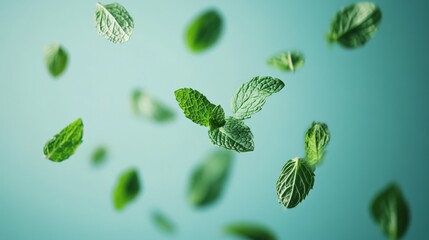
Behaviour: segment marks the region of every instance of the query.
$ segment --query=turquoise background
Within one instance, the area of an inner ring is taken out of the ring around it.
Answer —
[[[375,1],[382,8],[383,16],[379,31],[364,48],[350,50],[326,43],[325,36],[332,18],[338,10],[355,1],[341,0],[319,1],[310,0],[276,1],[236,0],[201,1],[120,0],[135,20],[135,30],[129,42],[121,45],[113,44],[97,34],[94,21],[95,2],[84,0],[64,1],[52,0],[4,2],[0,10],[0,147],[0,239],[236,239],[222,235],[221,229],[227,222],[248,221],[263,224],[270,228],[282,239],[386,239],[370,217],[368,207],[373,196],[393,180],[400,184],[411,209],[411,224],[404,239],[426,239],[429,212],[427,138],[429,134],[428,93],[429,68],[427,62],[429,35],[427,20],[428,1]],[[281,92],[269,98],[262,111],[247,121],[255,137],[255,152],[236,154],[232,173],[222,198],[212,206],[199,210],[190,206],[186,198],[188,178],[193,168],[208,154],[215,149],[207,137],[207,131],[184,117],[175,100],[174,89],[191,87],[202,92],[213,102],[222,105],[230,115],[229,100],[241,84],[258,75],[280,77],[287,85]],[[327,122],[333,136],[324,163],[317,169],[314,189],[298,207],[287,211],[277,203],[275,184],[283,164],[291,158],[304,155],[304,133],[313,120]],[[218,45],[203,53],[196,55],[187,50],[184,40],[184,29],[197,14],[210,7],[216,7],[224,16],[225,28]],[[42,149],[47,140],[80,116],[85,124],[84,142],[70,159],[59,164],[44,159]],[[176,121],[161,125],[134,116],[130,109],[130,93],[135,88],[144,89],[176,111]],[[130,167],[138,167],[143,187],[143,193],[122,212],[115,212],[111,199],[113,187],[119,174]],[[61,43],[69,53],[70,61],[65,73],[57,80],[51,78],[44,65],[43,52],[45,46],[53,42]],[[306,64],[294,74],[280,72],[266,65],[266,59],[276,53],[292,49],[301,50],[306,56]],[[160,209],[176,223],[179,232],[171,237],[160,232],[151,221],[150,214],[153,209]],[[99,168],[92,167],[89,160],[92,150],[101,143],[109,147],[109,161]]]

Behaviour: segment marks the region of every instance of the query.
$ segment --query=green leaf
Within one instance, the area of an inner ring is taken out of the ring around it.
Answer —
[[[133,91],[131,99],[132,109],[136,115],[140,115],[144,117],[155,121],[160,123],[172,121],[174,118],[174,112],[168,107],[162,103],[150,96],[144,91],[136,90]]]
[[[158,228],[160,230],[164,232],[165,233],[171,234],[175,232],[175,227],[172,221],[159,211],[153,211],[152,214],[152,219],[154,223]]]
[[[265,103],[267,97],[271,95],[280,91],[284,87],[284,83],[279,79],[271,77],[255,77],[248,82],[242,85],[235,95],[233,96],[231,106],[234,114],[234,118],[243,120],[249,118],[254,114],[260,111]]]
[[[230,117],[226,119],[225,126],[218,128],[209,130],[209,136],[213,144],[223,147],[230,150],[234,150],[238,152],[246,152],[253,151],[254,149],[253,135],[249,127],[245,125],[243,121]]]
[[[188,194],[188,198],[192,205],[199,207],[205,206],[213,203],[220,198],[225,186],[231,167],[233,155],[231,152],[223,150],[217,150],[209,155],[193,170],[190,181]]]
[[[366,42],[370,40],[376,32],[382,16],[380,9],[374,3],[368,2],[362,2],[350,5],[338,12],[334,19],[332,20],[330,30],[328,34],[328,40],[331,42],[337,42],[347,48],[353,48],[360,47],[366,44]]]
[[[210,120],[213,115],[213,110],[217,107],[213,104],[207,99],[204,95],[197,91],[190,88],[183,88],[175,91],[176,100],[181,108],[184,112],[185,116],[194,122],[203,126],[210,126]]]
[[[64,49],[63,47],[58,44],[49,44],[45,49],[45,62],[48,69],[48,70],[53,77],[57,77],[62,74],[65,69],[67,65],[68,59],[67,53]]]
[[[50,160],[54,162],[61,162],[67,159],[72,155],[73,155],[75,151],[82,142],[83,134],[83,129],[84,127],[81,119],[80,118],[70,124],[62,130],[52,138],[46,143],[43,150],[45,158]]]
[[[213,109],[209,122],[210,129],[215,129],[224,126],[226,121],[225,120],[225,114],[223,108],[219,105]]]
[[[138,174],[137,169],[131,168],[121,174],[114,190],[113,195],[113,201],[115,209],[119,211],[124,209],[127,205],[137,197],[140,191],[140,186]]]
[[[188,26],[186,33],[186,38],[187,44],[190,50],[194,52],[200,52],[210,47],[216,43],[219,38],[221,34],[222,28],[222,19],[219,13],[216,10],[212,9],[204,12],[193,20]]]
[[[106,160],[107,156],[107,148],[103,146],[99,146],[94,150],[92,154],[91,159],[93,165],[99,165],[103,164]]]
[[[117,3],[108,4],[104,5],[98,2],[95,13],[95,19],[97,32],[108,40],[114,43],[123,43],[129,40],[134,28],[134,22],[132,18],[127,11],[123,6]]]
[[[314,182],[314,173],[310,167],[306,165],[302,159],[298,158],[293,159],[288,161],[283,167],[276,185],[277,191],[277,196],[280,203],[287,208],[292,208],[296,207],[299,203],[305,199],[309,192],[313,188]]]
[[[404,235],[407,229],[409,224],[410,216],[408,205],[398,185],[394,183],[391,183],[385,188],[380,191],[375,197],[372,201],[370,210],[373,218],[378,224],[382,230],[390,239],[394,240],[401,239]]]
[[[310,167],[314,168],[322,159],[324,155],[325,149],[328,144],[330,140],[330,133],[328,127],[325,123],[317,122],[313,122],[311,127],[307,131],[305,135],[305,147],[306,155],[305,160]]]
[[[248,223],[233,223],[235,224],[230,224],[226,226],[225,225],[224,232],[230,235],[233,235],[247,239],[254,240],[276,240],[277,238],[273,232],[264,226],[258,224]]]
[[[298,69],[304,65],[304,58],[303,54],[297,51],[286,51],[288,52],[283,52],[272,57],[267,61],[268,64],[282,71],[290,71],[294,72]]]

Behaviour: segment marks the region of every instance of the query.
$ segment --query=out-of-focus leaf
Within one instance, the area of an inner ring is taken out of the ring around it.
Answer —
[[[137,169],[132,168],[122,173],[114,189],[113,196],[113,201],[115,209],[119,211],[124,209],[127,205],[137,197],[140,191],[140,186],[138,174]]]
[[[166,233],[171,234],[175,232],[175,227],[172,221],[159,211],[153,211],[152,214],[152,219],[154,223],[158,228],[160,230]]]
[[[107,148],[104,146],[100,146],[95,149],[94,150],[91,157],[91,161],[93,165],[99,165],[103,164],[106,160],[107,156]]]
[[[215,44],[218,40],[221,34],[223,25],[221,16],[215,9],[211,9],[204,12],[192,21],[189,25],[186,32],[186,38],[187,44],[190,50],[194,52],[200,52],[205,50]]]
[[[224,232],[228,234],[228,235],[232,235],[244,238],[244,239],[255,240],[276,240],[277,238],[273,232],[264,226],[258,224],[248,223],[233,223],[235,224],[230,224],[226,226],[225,225]]]
[[[174,118],[174,112],[168,107],[159,101],[155,99],[148,94],[144,91],[136,90],[133,91],[131,99],[132,107],[133,110],[136,115],[140,115],[146,118],[151,119],[155,121],[160,123],[172,121]]]

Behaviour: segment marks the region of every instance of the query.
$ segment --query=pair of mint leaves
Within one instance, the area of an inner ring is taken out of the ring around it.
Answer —
[[[231,106],[233,114],[231,117],[225,117],[225,112],[221,106],[212,104],[205,96],[196,90],[189,88],[183,88],[175,91],[176,100],[187,118],[200,125],[209,127],[208,135],[213,144],[232,150],[239,152],[248,152],[254,150],[253,135],[249,127],[245,125],[243,120],[250,118],[251,116],[260,111],[265,103],[267,97],[278,92],[284,87],[284,83],[278,78],[268,77],[254,77],[248,82],[242,85],[232,98]]]

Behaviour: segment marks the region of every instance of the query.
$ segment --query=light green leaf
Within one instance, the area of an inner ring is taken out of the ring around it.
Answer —
[[[98,2],[95,13],[95,19],[97,32],[104,37],[110,41],[114,43],[123,43],[129,40],[134,28],[134,22],[132,18],[127,11],[123,6],[117,3],[108,4],[104,5]]]
[[[99,146],[94,150],[92,154],[91,159],[93,165],[99,165],[103,164],[106,160],[107,156],[107,148],[104,146]]]
[[[396,240],[401,239],[404,235],[407,229],[409,224],[410,216],[408,205],[398,185],[394,183],[392,183],[378,193],[373,200],[370,208],[371,214],[373,218],[377,223],[385,234],[392,240]]]
[[[64,49],[63,47],[58,44],[49,44],[45,49],[45,62],[48,69],[48,70],[53,77],[57,77],[62,74],[65,69],[67,65],[68,59],[67,53]]]
[[[192,205],[199,207],[205,206],[213,203],[220,198],[225,186],[231,167],[233,155],[231,152],[224,150],[217,150],[209,155],[193,170],[190,181],[188,194],[188,198]]]
[[[248,82],[242,85],[235,95],[233,96],[231,106],[234,114],[234,118],[243,120],[249,118],[254,114],[260,111],[265,103],[267,97],[271,95],[280,91],[284,87],[284,83],[279,79],[271,77],[255,77]]]
[[[83,129],[84,127],[81,119],[80,118],[70,124],[62,130],[52,138],[46,143],[43,150],[45,158],[55,162],[61,162],[67,159],[72,155],[73,155],[75,151],[82,142],[83,134]]]
[[[160,230],[166,233],[171,234],[175,232],[175,227],[172,221],[159,211],[153,211],[152,214],[152,219],[154,223],[158,228]]]
[[[234,150],[238,152],[246,152],[253,151],[254,149],[253,135],[249,127],[245,125],[243,121],[231,117],[227,118],[224,126],[219,128],[209,130],[209,136],[213,144],[223,147],[230,150]]]
[[[113,201],[115,209],[119,211],[124,209],[127,205],[137,197],[140,191],[140,186],[138,174],[137,169],[131,168],[121,174],[117,183],[114,189],[113,196]]]
[[[264,226],[258,224],[250,223],[233,223],[235,224],[230,224],[226,226],[225,225],[224,232],[230,235],[234,235],[240,237],[251,240],[276,240],[277,238],[273,232]]]
[[[222,19],[219,13],[216,10],[212,9],[204,12],[196,18],[188,25],[186,33],[186,38],[187,44],[190,50],[194,52],[200,52],[210,47],[216,43],[220,36],[222,31]]]
[[[337,42],[347,48],[354,48],[363,46],[372,38],[376,31],[381,20],[382,14],[376,4],[369,2],[362,2],[350,5],[339,11],[333,20],[332,19],[330,30],[328,34],[328,40],[331,42]]]
[[[294,72],[298,69],[304,65],[304,58],[303,54],[297,51],[286,51],[288,52],[283,52],[274,56],[269,59],[267,63],[272,66],[282,71],[290,71]]]
[[[277,196],[280,203],[287,208],[293,208],[306,198],[309,192],[313,188],[314,182],[314,173],[310,167],[306,165],[302,159],[298,158],[293,159],[288,161],[283,167],[276,185],[277,191]]]
[[[152,97],[144,91],[141,91],[137,89],[133,91],[131,99],[132,109],[136,115],[140,115],[146,118],[151,119],[155,121],[160,123],[172,121],[174,118],[174,112],[168,107],[162,103]]]
[[[213,109],[209,122],[210,129],[215,129],[221,127],[225,125],[225,114],[223,108],[219,105]]]
[[[325,123],[317,122],[313,122],[311,127],[307,131],[305,135],[305,147],[306,155],[305,160],[308,164],[308,165],[314,169],[317,164],[321,161],[324,155],[325,149],[328,144],[330,140],[330,133],[328,127]]]
[[[204,95],[197,91],[189,88],[183,88],[175,91],[176,100],[181,108],[184,112],[185,116],[194,122],[203,126],[209,126],[211,117],[213,116],[213,110],[217,107],[213,104],[207,99]]]

